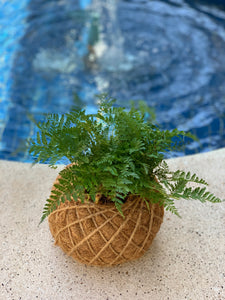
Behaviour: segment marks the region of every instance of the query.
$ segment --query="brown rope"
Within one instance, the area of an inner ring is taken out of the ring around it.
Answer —
[[[135,255],[139,256],[140,254],[143,250],[147,243],[150,239],[150,235],[152,235],[152,239],[150,243],[151,243],[153,239],[155,236],[151,230],[152,230],[153,221],[155,216],[154,213],[155,204],[153,204],[151,205],[150,220],[148,228],[148,231],[142,245],[143,246],[139,248],[135,253]],[[162,220],[161,221],[162,223]],[[161,223],[160,224],[161,226]]]
[[[131,194],[122,208],[125,218],[123,218],[115,207],[114,203],[102,204],[98,204],[87,201],[83,203],[80,201],[75,202],[73,199],[60,204],[57,209],[50,214],[48,219],[51,232],[55,240],[55,244],[61,247],[63,251],[70,255],[79,262],[91,265],[104,266],[110,266],[136,259],[145,253],[151,244],[162,223],[164,211],[164,207],[157,204],[150,204],[148,209],[144,200],[137,196]],[[55,182],[58,182],[59,176]]]
[[[49,226],[57,245],[59,245],[66,253],[82,263],[94,265],[109,266],[138,258],[147,250],[160,227],[163,217],[163,208],[156,204],[150,205],[150,210],[148,210],[145,203],[142,199],[134,197],[131,201],[127,201],[122,209],[125,216],[124,220],[113,204],[108,205],[95,204],[67,201],[59,206],[57,210],[50,214],[49,219]]]
[[[111,243],[115,238],[123,229],[129,220],[129,217],[127,217],[120,227],[117,230],[107,242],[101,250],[97,253],[96,254],[94,258],[90,261],[90,264],[93,264],[94,262],[101,254]],[[136,208],[139,203],[138,200],[133,206],[132,210],[132,214],[134,212]],[[118,254],[116,258],[116,260],[119,259],[122,254],[122,252],[118,253]],[[114,261],[113,261],[109,264],[112,265]],[[115,215],[117,215],[116,213]]]
[[[143,206],[143,199],[141,202],[141,208],[139,212],[138,219],[135,225],[135,227],[128,240],[126,245],[116,258],[111,262],[111,265],[115,264],[115,263],[122,255],[130,244],[133,239],[135,233],[140,223],[141,213],[142,211],[141,210]],[[130,219],[131,218],[131,214],[130,213],[129,218],[127,216],[127,219]],[[134,206],[134,210],[136,207],[137,206]],[[139,204],[138,201],[137,204]],[[122,227],[121,225],[120,229]],[[120,231],[119,229],[118,232]]]
[[[118,215],[119,214],[115,214],[110,218],[108,219],[94,230],[88,235],[86,235],[84,239],[79,242],[79,243],[75,245],[74,249],[73,249],[67,254],[71,255],[74,250],[81,244],[90,238],[96,233],[103,227],[108,223],[110,223],[110,222],[114,217]],[[79,223],[83,221],[82,220],[81,218]]]
[[[119,234],[122,234],[125,239],[129,239],[129,236],[126,235],[124,231],[123,231]],[[114,230],[118,230],[118,225],[116,225],[113,223],[111,223],[112,226]],[[139,250],[139,246],[135,244],[133,240],[131,242],[133,247],[138,248]],[[106,220],[107,218],[103,213],[102,215]],[[112,247],[112,251],[114,251],[118,256],[118,254]],[[110,247],[112,246],[110,245],[109,245]],[[107,241],[106,239],[105,241]],[[100,232],[101,234],[101,231]]]
[[[57,238],[60,233],[65,230],[69,227],[74,225],[78,223],[80,223],[81,220],[79,219],[77,219],[77,220],[73,222],[68,224],[64,227],[61,228],[57,233],[55,237],[56,241],[57,239]],[[99,211],[86,216],[86,217],[82,219],[82,221],[84,221],[88,219],[91,219],[97,215],[101,215],[105,213],[103,212],[107,212],[110,210],[108,209],[107,209],[103,211]],[[65,211],[67,211],[71,209],[71,207],[68,207],[68,210],[67,207],[64,208],[60,208],[51,213],[51,217],[54,213]],[[72,206],[72,208],[76,210],[77,208],[77,206]],[[83,206],[88,209],[88,205],[87,206]]]
[[[104,236],[101,230],[100,229],[99,234],[100,234],[102,239],[103,239],[106,244],[107,242],[107,240]],[[111,245],[111,243],[109,246],[111,250],[112,252],[113,250],[114,255],[117,255],[118,254]],[[95,228],[98,228],[98,226],[94,218],[91,220],[93,220]],[[88,208],[88,210],[91,215],[91,212],[89,210]]]

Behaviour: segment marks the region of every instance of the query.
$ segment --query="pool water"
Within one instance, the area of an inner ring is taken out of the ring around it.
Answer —
[[[0,6],[0,158],[27,162],[33,160],[26,151],[24,141],[35,134],[33,119],[38,120],[47,112],[66,113],[74,106],[87,107],[88,111],[96,111],[96,100],[94,95],[104,92],[117,99],[119,105],[127,106],[130,100],[144,99],[155,110],[158,124],[164,129],[172,129],[176,127],[181,130],[190,131],[198,136],[200,142],[190,142],[183,151],[170,154],[176,156],[203,152],[225,147],[225,1],[202,1],[175,0],[167,1],[133,0],[129,1],[115,0],[48,0],[15,0],[7,1],[1,0]]]

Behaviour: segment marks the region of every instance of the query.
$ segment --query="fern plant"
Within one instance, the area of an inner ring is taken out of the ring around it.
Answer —
[[[113,202],[123,216],[122,205],[130,194],[141,196],[147,204],[152,203],[158,203],[179,216],[178,212],[174,204],[174,200],[182,199],[197,199],[201,201],[220,202],[223,201],[206,190],[207,181],[198,178],[196,174],[192,175],[179,170],[175,172],[170,171],[164,159],[166,152],[179,148],[183,143],[184,137],[194,138],[191,134],[175,129],[171,131],[167,130],[161,130],[152,123],[151,114],[147,106],[142,103],[138,109],[133,105],[129,111],[121,107],[114,107],[115,100],[100,94],[98,111],[94,114],[87,114],[85,110],[73,110],[65,115],[52,114],[46,115],[46,120],[37,124],[38,130],[36,138],[29,141],[29,151],[35,158],[35,163],[48,163],[52,167],[56,167],[59,160],[66,157],[70,164],[59,173],[59,180],[54,186],[43,210],[42,221],[61,203],[71,199],[84,201],[101,202]],[[191,188],[188,184],[193,182],[201,186]]]

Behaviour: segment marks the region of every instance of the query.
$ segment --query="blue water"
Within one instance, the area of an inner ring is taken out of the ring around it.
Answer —
[[[171,154],[175,156],[203,152],[225,147],[225,1],[189,1],[181,0],[163,1],[81,0],[48,0],[0,1],[0,159],[31,161],[24,145],[26,138],[33,136],[35,131],[32,119],[39,120],[42,114],[48,112],[65,113],[74,106],[86,106],[89,111],[94,111],[96,107],[95,94],[105,92],[118,99],[118,104],[127,106],[130,99],[136,100],[143,99],[156,110],[157,121],[163,129],[175,128],[190,131],[198,136],[199,142],[190,143],[183,151]]]

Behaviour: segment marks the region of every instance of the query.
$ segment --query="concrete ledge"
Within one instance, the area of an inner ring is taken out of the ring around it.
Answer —
[[[32,165],[6,161],[0,161],[0,188],[1,192],[0,243],[0,254],[1,280],[0,299],[25,299],[62,300],[77,299],[81,300],[94,299],[103,300],[110,299],[141,299],[162,300],[166,299],[179,300],[185,299],[200,300],[208,299],[213,300],[220,300],[225,299],[225,203],[215,205],[208,203],[204,205],[194,201],[180,201],[176,204],[183,219],[166,212],[163,225],[147,254],[136,261],[112,268],[99,268],[82,265],[74,261],[55,246],[46,221],[39,228],[38,225],[45,200],[48,196],[53,182],[59,170],[54,170],[45,165],[38,165],[31,168]],[[172,169],[191,170],[208,181],[210,190],[220,197],[225,199],[225,148],[208,153],[169,160],[168,162]]]

